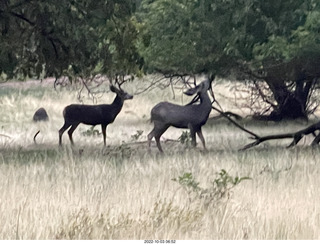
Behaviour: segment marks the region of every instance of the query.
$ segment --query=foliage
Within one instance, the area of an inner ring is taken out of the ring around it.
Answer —
[[[0,72],[8,79],[15,77],[35,77],[59,76],[63,75],[72,76],[90,77],[95,73],[106,74],[110,76],[121,72],[125,74],[136,71],[136,53],[134,43],[137,33],[130,16],[135,9],[135,1],[130,0],[104,1],[82,1],[78,0],[46,1],[31,1],[9,0],[0,2],[0,17],[1,21],[0,28],[0,43],[1,47],[0,54]]]
[[[175,1],[157,0],[159,1],[143,1],[139,17],[143,23],[139,26],[142,33],[138,47],[149,71],[159,71],[166,74],[197,74],[203,72],[208,72],[215,68],[219,69],[225,57],[221,51],[225,43],[222,38],[223,32],[219,36],[220,31],[218,26],[211,24],[211,20],[207,19],[207,13],[204,1],[181,0]]]
[[[181,144],[185,144],[186,146],[190,146],[189,145],[191,142],[191,135],[189,131],[183,131],[178,139],[178,142],[179,140]]]
[[[262,80],[266,81],[273,96],[275,119],[306,117],[308,105],[316,80],[320,75],[318,67],[320,63],[319,32],[319,26],[320,6],[318,1],[312,0],[259,1],[261,0],[238,1],[220,0],[216,1],[206,0],[197,1],[193,0],[180,0],[176,1],[158,0],[144,0],[138,17],[141,23],[139,29],[141,33],[138,48],[145,62],[145,70],[177,75],[214,74],[225,77],[235,74],[237,79]]]
[[[131,135],[131,139],[134,141],[136,141],[140,138],[144,131],[142,130],[137,130],[135,134]]]
[[[319,6],[313,0],[305,1],[301,0],[267,1],[252,0],[248,1],[232,1],[222,0],[216,1],[204,0],[200,1],[188,0],[169,1],[165,0],[143,0],[140,12],[141,23],[140,28],[142,32],[140,43],[140,51],[147,64],[151,68],[161,70],[165,72],[171,72],[192,74],[211,71],[222,75],[225,70],[221,65],[227,65],[227,69],[248,62],[273,58],[293,59],[303,49],[296,49],[297,45],[314,48],[319,37],[317,33],[318,13]],[[292,47],[286,45],[290,42],[297,42]],[[229,65],[226,61],[232,61]]]
[[[101,134],[102,133],[98,130],[93,128],[96,126],[91,126],[89,129],[81,133],[83,136],[100,136]]]
[[[119,164],[121,164],[123,159],[126,158],[130,158],[135,152],[133,148],[132,148],[128,145],[123,142],[121,145],[113,147],[110,146],[106,146],[108,147],[104,149],[104,154],[110,156],[116,156],[119,161],[120,159]]]
[[[228,174],[226,170],[222,169],[218,174],[217,172],[217,177],[213,180],[208,188],[203,188],[199,186],[200,182],[199,184],[191,173],[185,173],[177,178],[171,179],[178,183],[185,189],[189,196],[189,200],[192,201],[196,199],[204,199],[206,204],[206,205],[210,204],[217,204],[219,201],[229,197],[233,188],[239,184],[244,180],[248,180],[252,178],[246,177],[233,177]]]

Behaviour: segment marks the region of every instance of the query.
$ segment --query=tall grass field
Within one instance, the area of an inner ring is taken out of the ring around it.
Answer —
[[[100,126],[80,125],[73,135],[75,145],[71,147],[67,132],[63,136],[63,146],[58,146],[58,131],[64,123],[62,112],[64,107],[72,103],[93,104],[92,96],[84,90],[79,94],[79,89],[63,88],[54,89],[51,80],[18,83],[0,83],[0,239],[151,239],[174,240],[249,239],[320,239],[320,178],[319,147],[310,147],[308,137],[294,148],[286,149],[291,140],[271,141],[245,151],[238,150],[251,141],[248,135],[224,119],[212,119],[202,128],[209,152],[203,151],[201,142],[194,148],[190,147],[186,131],[170,127],[161,139],[165,155],[160,155],[154,141],[149,152],[147,146],[146,137],[153,127],[150,118],[150,109],[160,101],[169,101],[179,104],[186,104],[191,98],[182,95],[182,90],[156,89],[134,96],[133,100],[126,101],[114,123],[107,127],[107,146],[104,147]],[[260,135],[265,135],[296,131],[307,126],[307,122],[257,123],[246,119],[238,123]],[[233,93],[228,82],[222,82],[214,86],[216,98],[224,109],[233,109]],[[105,85],[95,96],[94,103],[111,103],[115,96]],[[49,121],[36,123],[32,121],[33,114],[39,107],[44,107],[49,115]],[[134,94],[140,89],[147,86],[149,81],[139,81],[122,86],[127,92]],[[32,137],[40,130],[35,143]]]

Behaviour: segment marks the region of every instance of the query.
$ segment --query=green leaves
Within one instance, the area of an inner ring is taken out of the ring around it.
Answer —
[[[296,58],[300,58],[308,60],[311,52],[316,52],[319,48],[320,39],[319,32],[319,27],[320,23],[319,21],[320,13],[318,10],[310,11],[305,11],[300,17],[300,19],[304,19],[305,21],[302,26],[297,23],[292,25],[293,28],[288,32],[288,26],[282,26],[280,21],[278,28],[278,34],[274,33],[269,36],[267,41],[260,43],[256,43],[253,49],[255,59],[261,61],[267,59],[274,58],[275,60],[284,61],[286,62]],[[293,11],[291,15],[296,16],[296,11]],[[288,18],[285,23],[290,20]]]
[[[182,1],[184,0],[174,1],[161,0],[150,3],[147,1],[143,1],[142,6],[142,11],[138,17],[142,20],[142,25],[140,26],[141,38],[138,46],[140,53],[143,57],[147,66],[147,69],[154,70],[162,70],[164,73],[169,72],[191,72],[195,69],[193,64],[196,57],[196,38],[197,34],[194,29],[193,23],[190,17],[192,8],[190,8],[194,1]]]
[[[41,1],[25,1],[11,0],[0,4],[0,47],[0,72],[7,77],[74,76],[88,77],[98,73],[112,77],[116,74],[139,73],[141,67],[147,72],[160,72],[166,74],[187,74],[214,73],[221,76],[229,76],[230,70],[238,69],[239,64],[243,65],[247,64],[249,69],[253,67],[252,63],[262,63],[266,61],[286,62],[298,57],[302,59],[309,57],[313,50],[319,50],[320,7],[315,0],[288,0],[282,1],[272,0],[268,1],[252,0],[245,1],[213,0],[145,0],[139,1],[129,0],[105,1],[83,0]]]
[[[278,62],[291,60],[302,53],[305,48],[316,47],[314,43],[319,43],[319,36],[318,32],[320,16],[318,6],[314,0],[258,1],[260,0],[238,1],[219,0],[214,2],[207,0],[198,1],[190,0],[180,0],[176,1],[158,0],[153,1],[144,0],[138,18],[141,24],[139,29],[140,35],[138,49],[145,62],[145,68],[149,71],[159,71],[163,73],[192,74],[212,72],[223,76],[230,73],[230,69],[237,68],[238,64],[251,63],[274,60]]]
[[[178,140],[181,144],[185,144],[186,146],[190,146],[189,145],[191,142],[192,141],[190,132],[188,131],[183,131],[178,139]]]
[[[16,77],[19,75],[32,77],[37,76],[59,76],[63,75],[87,77],[91,76],[93,72],[98,72],[103,74],[112,75],[120,71],[133,72],[137,63],[131,60],[136,55],[135,46],[136,31],[131,21],[132,10],[135,6],[131,0],[119,1],[83,1],[79,0],[45,1],[18,1],[12,0],[0,5],[0,15],[1,19],[0,30],[0,46],[5,49],[0,52],[9,58],[0,58],[0,72],[4,72],[8,78]]]
[[[237,185],[244,180],[248,180],[252,178],[248,177],[241,177],[235,176],[237,177],[232,177],[228,174],[226,170],[222,169],[218,174],[218,177],[211,183],[214,185],[219,188],[229,188],[228,184],[229,186],[230,184],[232,188],[233,187]]]
[[[192,173],[187,172],[189,173],[184,173],[183,175],[178,177],[178,179],[175,178],[173,179],[172,180],[179,183],[181,186],[187,189],[189,189],[194,192],[202,191],[201,190],[201,188],[199,186],[199,182],[195,181],[195,180],[192,174]]]
[[[212,181],[210,186],[206,188],[199,187],[200,184],[194,177],[190,172],[185,173],[177,178],[171,179],[180,184],[181,187],[186,190],[190,201],[194,201],[196,200],[203,199],[206,205],[210,204],[216,204],[220,201],[226,198],[228,199],[232,189],[243,181],[252,179],[249,177],[233,177],[228,174],[226,170],[222,169],[217,175],[216,178]]]

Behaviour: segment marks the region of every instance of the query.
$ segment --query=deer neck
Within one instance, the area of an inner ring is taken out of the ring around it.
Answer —
[[[203,92],[200,94],[200,104],[202,104],[206,106],[206,105],[211,107],[211,101],[207,93],[207,91]]]
[[[119,95],[117,95],[114,100],[112,104],[116,112],[119,113],[123,105],[123,101]]]

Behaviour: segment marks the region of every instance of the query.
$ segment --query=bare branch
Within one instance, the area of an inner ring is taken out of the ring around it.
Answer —
[[[167,78],[163,76],[157,79],[154,79],[150,84],[150,85],[143,89],[134,93],[134,95],[139,95],[147,91],[149,91],[153,89],[158,86],[159,86],[159,85],[163,80],[167,79]]]
[[[18,13],[12,12],[10,12],[11,15],[16,17],[22,20],[32,26],[35,26],[35,23],[30,20],[23,15]]]
[[[251,135],[256,139],[260,138],[257,134],[253,133],[253,132],[246,129],[238,123],[232,119],[231,119],[229,115],[224,112],[220,110],[213,106],[212,105],[212,109],[213,109],[218,112],[224,117],[227,119],[237,127],[247,133]]]
[[[320,139],[320,135],[316,136],[315,132],[320,129],[320,122],[316,122],[318,123],[313,124],[306,128],[293,133],[289,133],[272,135],[261,137],[258,136],[253,139],[257,140],[252,143],[248,144],[240,150],[246,150],[250,148],[260,144],[261,143],[269,140],[284,139],[293,138],[293,140],[289,146],[287,148],[292,147],[298,144],[298,143],[305,135],[312,134],[316,137],[315,138],[312,142],[311,145],[315,145],[319,143]]]
[[[273,102],[268,99],[267,95],[265,95],[261,88],[258,84],[257,81],[254,81],[254,83],[255,87],[263,101],[270,105],[271,105],[271,107],[275,108],[276,106]]]

